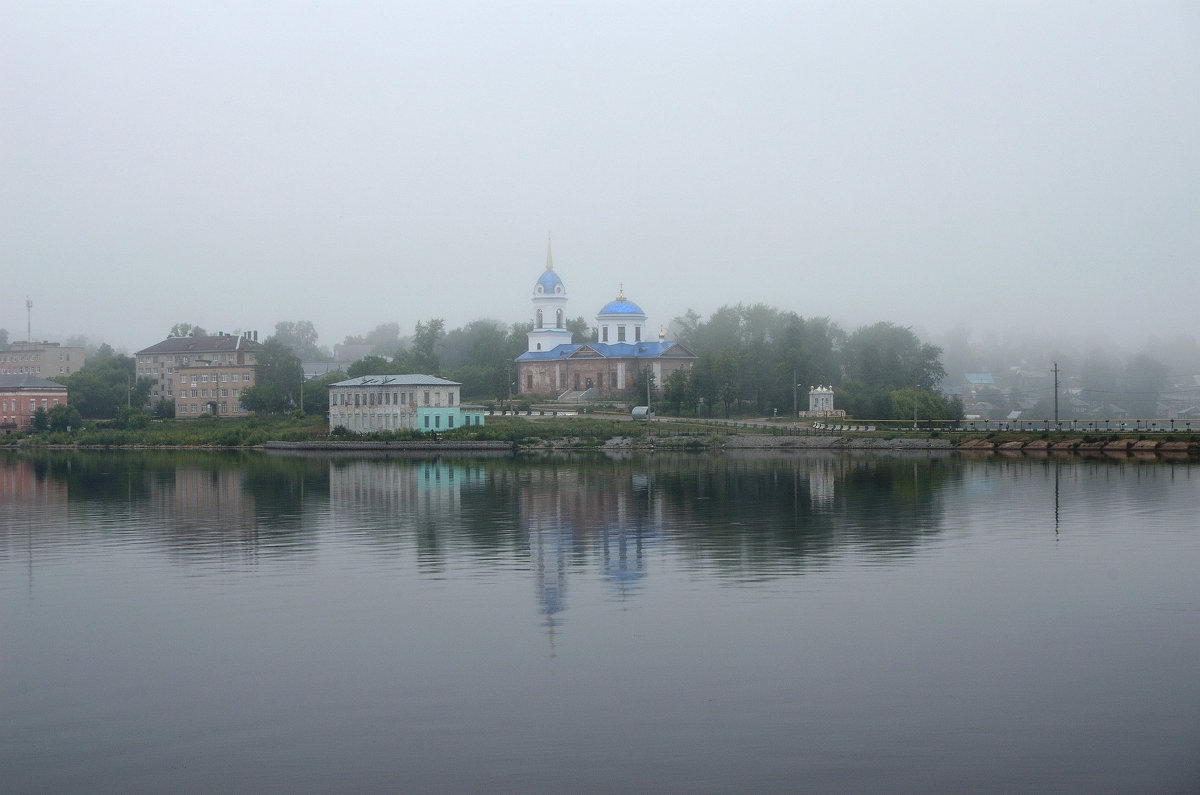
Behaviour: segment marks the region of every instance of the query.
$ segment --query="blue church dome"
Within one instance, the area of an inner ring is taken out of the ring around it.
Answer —
[[[537,292],[551,295],[565,293],[565,288],[557,272],[547,269],[541,275],[536,283]]]
[[[603,315],[644,315],[643,310],[635,303],[627,299],[622,296],[617,299],[610,302],[603,307],[598,314]]]

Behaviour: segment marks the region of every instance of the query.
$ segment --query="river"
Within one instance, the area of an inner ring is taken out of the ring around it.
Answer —
[[[1200,465],[1119,458],[966,457],[951,453],[647,454],[437,458],[112,451],[0,453],[0,777],[5,792],[644,791],[1196,791],[1200,784]]]

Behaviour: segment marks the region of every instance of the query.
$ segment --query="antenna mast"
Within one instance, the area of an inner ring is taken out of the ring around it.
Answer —
[[[32,343],[33,339],[31,331],[31,312],[33,304],[28,295],[25,303],[27,311],[27,336],[26,338],[28,342]]]

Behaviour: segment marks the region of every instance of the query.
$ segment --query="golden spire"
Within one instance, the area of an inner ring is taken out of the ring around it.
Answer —
[[[553,266],[551,248],[551,243],[550,234],[548,233],[547,251],[546,266],[546,271],[553,271]]]
[[[626,299],[623,292],[623,283],[619,283],[619,290],[617,300],[625,301]]]

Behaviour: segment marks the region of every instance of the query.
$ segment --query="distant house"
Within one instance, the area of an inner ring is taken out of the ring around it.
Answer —
[[[174,401],[176,418],[195,418],[205,414],[227,417],[248,416],[240,401],[241,392],[257,382],[257,356],[263,347],[257,340],[257,331],[240,334],[220,334],[213,336],[193,336],[171,337],[136,353],[137,377],[150,377],[153,381],[149,395],[151,403],[164,399]]]
[[[67,387],[63,385],[35,375],[25,374],[0,374],[0,429],[24,431],[30,429],[33,415],[38,408],[49,410],[55,405],[68,403]]]
[[[84,348],[75,346],[65,346],[52,342],[36,342],[18,341],[10,344],[6,350],[0,350],[0,375],[10,375],[29,374],[47,378],[70,375],[83,367],[86,361],[86,353]]]
[[[449,430],[466,426],[484,426],[484,411],[482,407],[462,405],[460,397],[461,383],[423,374],[401,375],[367,375],[335,383],[329,387],[329,430],[341,427],[355,433],[409,429],[424,433]]]

